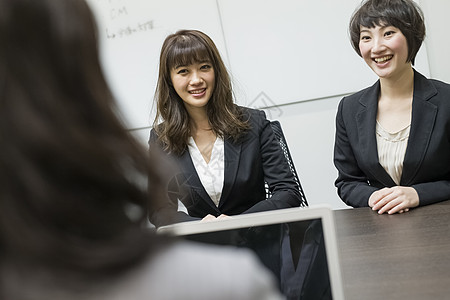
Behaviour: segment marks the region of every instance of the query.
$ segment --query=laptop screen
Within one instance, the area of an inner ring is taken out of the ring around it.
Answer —
[[[209,222],[192,222],[176,224],[160,228],[159,231],[177,235],[189,240],[203,243],[250,248],[260,260],[274,275],[277,280],[280,291],[289,299],[343,299],[333,217],[330,209],[326,207],[309,208],[294,208],[236,216],[225,220]]]

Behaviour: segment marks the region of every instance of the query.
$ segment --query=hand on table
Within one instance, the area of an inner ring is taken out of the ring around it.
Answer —
[[[219,215],[221,216],[216,217],[210,214],[206,215],[201,221],[202,222],[208,222],[218,220],[230,219],[231,217],[227,215],[223,214]]]
[[[380,214],[387,212],[389,214],[408,212],[410,208],[417,207],[419,204],[419,198],[417,193],[415,189],[411,187],[396,186],[389,188],[384,188],[380,190],[373,192],[369,199],[368,203],[371,208],[375,210]]]

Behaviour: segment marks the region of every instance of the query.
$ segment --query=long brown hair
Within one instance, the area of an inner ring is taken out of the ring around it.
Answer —
[[[204,33],[196,30],[181,30],[168,36],[164,41],[160,55],[159,76],[155,96],[157,111],[153,126],[160,142],[166,150],[179,155],[186,150],[188,139],[191,134],[190,129],[190,118],[182,100],[176,92],[171,82],[170,71],[177,65],[187,65],[206,60],[212,63],[215,74],[215,85],[213,94],[206,107],[210,125],[215,134],[223,138],[230,138],[236,141],[249,127],[248,123],[240,109],[233,102],[232,87],[230,77],[217,48],[211,38]]]
[[[0,233],[0,247],[1,259],[26,264],[38,264],[47,268],[71,270],[86,275],[111,275],[134,264],[147,256],[150,250],[159,247],[159,238],[142,230],[148,206],[157,205],[163,194],[160,177],[145,149],[125,130],[117,116],[113,98],[103,76],[98,58],[95,20],[84,0],[0,0]],[[147,193],[147,176],[152,184],[152,193]]]

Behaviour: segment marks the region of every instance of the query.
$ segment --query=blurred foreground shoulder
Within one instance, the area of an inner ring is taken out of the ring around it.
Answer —
[[[142,299],[151,295],[151,299],[209,299],[226,300],[230,299],[255,300],[267,300],[284,299],[277,289],[273,275],[267,270],[249,250],[228,247],[210,246],[187,242],[175,243],[175,244],[156,255],[142,268],[138,272],[134,272],[117,291],[113,291],[111,299]]]

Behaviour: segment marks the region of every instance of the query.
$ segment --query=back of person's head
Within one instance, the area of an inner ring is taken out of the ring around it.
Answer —
[[[350,36],[352,45],[356,52],[361,56],[359,47],[360,35],[360,26],[371,28],[378,26],[393,26],[399,29],[406,38],[408,46],[408,55],[407,62],[414,64],[416,56],[425,37],[425,28],[423,12],[417,4],[411,0],[366,0],[361,3],[352,16],[350,21],[349,28]]]
[[[159,177],[146,150],[139,145],[123,127],[116,113],[112,96],[103,76],[98,57],[95,21],[85,0],[0,0],[0,254],[0,269],[6,260],[26,266],[37,265],[52,269],[70,270],[81,274],[98,275],[111,274],[128,267],[143,258],[156,243],[143,232],[142,223],[146,218],[147,205],[157,204],[160,198]],[[154,185],[154,194],[147,195],[147,176]]]

